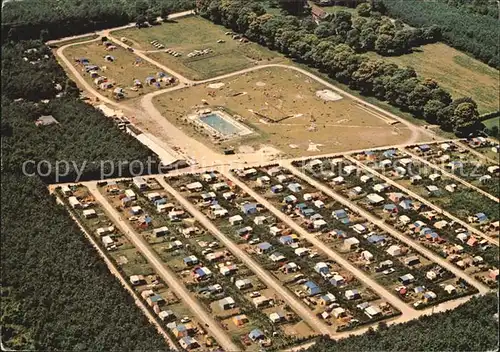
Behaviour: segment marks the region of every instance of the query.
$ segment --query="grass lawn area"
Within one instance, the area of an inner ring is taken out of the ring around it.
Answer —
[[[207,142],[211,140],[203,128],[190,123],[186,116],[200,109],[220,107],[254,130],[253,134],[235,139],[226,140],[222,145],[240,144],[240,148],[251,147],[273,146],[290,155],[309,155],[400,143],[410,136],[405,126],[397,125],[391,126],[385,121],[362,109],[355,101],[342,97],[335,101],[326,101],[316,95],[317,91],[324,90],[324,86],[305,76],[290,69],[276,68],[266,68],[220,81],[223,85],[218,88],[204,84],[165,94],[155,97],[156,106],[164,116],[193,136]],[[206,105],[202,105],[202,99],[206,100]]]
[[[486,65],[447,45],[442,43],[435,44],[429,44],[415,49],[413,53],[395,57],[384,57],[383,59],[401,66],[412,66],[421,77],[435,79],[442,87],[450,92],[454,98],[470,96],[477,102],[480,114],[499,110],[499,88],[498,83],[499,71]],[[369,57],[381,57],[374,53],[366,53]]]
[[[495,126],[500,127],[500,117],[499,116],[483,121],[483,123],[486,127],[490,129]]]
[[[144,29],[131,28],[117,31],[112,33],[115,37],[120,39],[124,37],[132,41],[134,48],[144,51],[152,58],[191,79],[200,80],[243,69],[261,63],[274,63],[284,61],[284,58],[277,53],[254,43],[242,43],[225,34],[229,30],[222,26],[216,25],[200,17],[190,16],[170,22]],[[156,48],[149,43],[155,39],[161,44],[182,54],[180,57],[176,57]],[[188,54],[193,50],[212,49],[212,53],[189,58]],[[224,40],[224,43],[217,43],[218,40]]]
[[[84,66],[74,60],[80,58],[87,58],[91,65],[96,65],[100,67],[99,75],[107,77],[108,81],[114,83],[114,87],[110,89],[102,90],[103,95],[113,98],[113,91],[116,87],[120,87],[124,89],[126,98],[134,98],[158,89],[154,86],[148,86],[145,81],[146,77],[151,76],[156,76],[160,69],[149,63],[142,61],[136,62],[137,56],[123,48],[119,47],[112,51],[107,51],[100,41],[68,47],[65,51],[66,57],[73,62],[73,65],[82,72],[82,76],[90,83],[95,86],[94,79],[84,70]],[[132,90],[134,79],[139,79],[144,86],[136,91]],[[109,62],[104,59],[105,55],[110,55],[115,58],[115,62]],[[161,83],[163,89],[167,83]]]

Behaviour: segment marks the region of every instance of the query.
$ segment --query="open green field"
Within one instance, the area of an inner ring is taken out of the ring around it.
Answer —
[[[243,43],[238,40],[233,40],[231,35],[224,35],[228,30],[222,26],[219,26],[197,16],[189,16],[175,21],[144,29],[131,28],[111,33],[118,39],[125,37],[133,42],[133,47],[144,52],[153,59],[171,68],[175,71],[191,79],[198,80],[204,79],[243,69],[257,64],[274,63],[284,61],[282,56],[266,48],[254,43]],[[155,39],[166,47],[182,54],[181,56],[175,57],[164,50],[158,50],[149,43]],[[196,50],[203,50],[212,49],[212,53],[189,58],[188,54]],[[223,43],[216,42],[223,39]]]
[[[74,60],[84,58],[89,60],[90,64],[99,66],[98,74],[105,77],[114,84],[113,88],[101,90],[103,94],[109,97],[113,97],[113,90],[118,87],[124,88],[126,98],[134,98],[158,89],[154,86],[149,86],[145,81],[148,76],[156,77],[161,70],[153,65],[142,60],[132,53],[121,47],[118,47],[114,50],[108,52],[99,40],[94,42],[72,46],[65,49],[65,54],[68,59],[72,61],[73,65],[82,72],[82,76],[90,83],[94,86],[99,88],[94,81],[90,74],[85,72],[84,66]],[[140,80],[143,86],[142,88],[133,88],[135,78]],[[112,55],[115,59],[112,63],[105,60],[105,55]],[[164,88],[167,84],[162,82],[160,87]]]
[[[483,123],[486,127],[490,129],[494,127],[495,126],[500,127],[500,117],[498,116],[484,121],[483,122]]]
[[[421,77],[435,79],[442,87],[450,92],[454,98],[465,97],[470,96],[477,102],[480,114],[498,110],[499,108],[499,71],[486,65],[447,45],[442,43],[429,44],[415,49],[413,53],[395,57],[384,57],[383,59],[401,66],[410,66],[414,68]],[[367,53],[368,56],[382,58],[375,53]]]

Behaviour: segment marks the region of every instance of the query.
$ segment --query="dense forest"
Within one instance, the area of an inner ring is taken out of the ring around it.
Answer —
[[[55,200],[49,195],[45,184],[35,177],[28,177],[3,172],[1,185],[2,297],[2,341],[10,348],[28,350],[143,351],[167,350],[165,342],[134,303],[134,299],[122,288],[120,283],[109,271],[104,263],[62,206],[56,205]]]
[[[2,271],[1,286],[2,302],[1,335],[4,346],[18,350],[153,351],[166,350],[166,343],[135,305],[133,299],[112,274],[62,206],[57,205],[40,177],[22,175],[22,165],[25,160],[48,161],[44,169],[38,170],[44,173],[59,161],[75,162],[80,169],[84,164],[84,178],[100,173],[100,162],[108,159],[114,164],[136,160],[146,161],[147,157],[158,158],[135,139],[123,133],[107,118],[79,99],[79,91],[57,63],[49,49],[38,41],[6,43],[2,48],[2,112],[1,133],[2,153],[1,214]],[[54,116],[58,124],[36,126],[35,122],[41,115]],[[54,170],[44,180],[54,181]],[[36,173],[32,166],[25,171]],[[75,175],[70,173],[67,177],[74,179]]]
[[[450,6],[466,9],[468,12],[475,13],[483,15],[487,15],[492,17],[498,19],[499,13],[499,8],[498,4],[496,0],[438,0]]]
[[[86,33],[96,30],[124,25],[134,21],[142,22],[146,21],[154,23],[158,16],[165,18],[168,14],[194,8],[195,0],[129,0],[115,1],[87,0],[83,1],[77,0],[24,0],[8,2],[2,9],[2,40],[22,40],[42,38],[44,40],[59,38],[67,36]]]
[[[432,25],[438,25],[442,30],[442,35],[445,42],[458,49],[469,53],[480,60],[496,68],[500,68],[500,55],[498,41],[500,34],[500,29],[498,17],[483,15],[480,9],[484,8],[499,7],[495,4],[484,7],[478,5],[487,1],[476,1],[472,2],[461,0],[452,0],[426,1],[418,0],[412,1],[390,0],[378,0],[383,2],[389,16],[402,20],[410,25],[418,27]],[[472,12],[471,9],[478,9]]]
[[[476,103],[470,98],[452,99],[449,93],[439,86],[437,82],[431,79],[418,77],[414,69],[407,67],[399,67],[381,60],[371,59],[356,52],[356,48],[366,46],[368,42],[375,47],[392,47],[395,37],[400,33],[406,33],[397,41],[405,42],[412,37],[405,35],[414,31],[398,30],[397,25],[378,18],[371,18],[371,11],[367,13],[368,18],[353,19],[349,13],[341,10],[317,25],[309,17],[301,19],[296,16],[268,14],[260,3],[240,0],[198,0],[197,7],[200,14],[210,20],[243,34],[252,40],[284,54],[299,62],[304,63],[326,73],[332,78],[368,96],[373,96],[431,123],[438,124],[446,131],[453,131],[459,135],[467,135],[483,128],[480,121]],[[428,41],[440,33],[436,27],[430,27],[425,30],[421,30],[416,38],[429,36]]]
[[[338,352],[367,351],[481,351],[493,351],[498,350],[498,299],[497,294],[490,294],[479,298],[474,297],[468,302],[449,312],[433,314],[406,323],[388,327],[382,322],[377,330],[371,330],[366,334],[337,341],[330,340],[326,338],[320,340],[317,344],[306,350],[308,352],[315,352],[334,351]]]
[[[77,172],[83,167],[81,180],[99,177],[102,173],[127,176],[132,171],[138,171],[139,165],[131,170],[129,162],[135,160],[147,161],[148,157],[157,162],[157,157],[130,135],[122,133],[110,119],[103,118],[102,114],[92,107],[79,99],[79,91],[74,83],[68,79],[48,48],[39,41],[25,41],[16,43],[9,43],[2,46],[2,146],[3,153],[2,166],[4,171],[21,173],[24,161],[31,160],[37,163],[43,160],[48,161],[41,173],[46,174],[45,178],[47,182],[74,180]],[[47,126],[36,126],[35,121],[42,115],[54,117],[59,123]],[[34,172],[34,163],[26,165],[26,170],[30,173]],[[64,177],[55,180],[56,173]],[[66,164],[64,160],[69,162],[69,171]],[[59,165],[56,171],[57,160]],[[27,61],[22,59],[27,56]]]

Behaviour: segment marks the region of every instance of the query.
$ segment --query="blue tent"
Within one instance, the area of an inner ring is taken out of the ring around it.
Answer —
[[[304,285],[304,288],[310,296],[312,296],[317,295],[321,293],[321,289],[315,283],[311,281],[307,281]]]
[[[261,330],[259,329],[255,329],[251,331],[248,336],[253,341],[259,340],[265,338],[265,336]]]

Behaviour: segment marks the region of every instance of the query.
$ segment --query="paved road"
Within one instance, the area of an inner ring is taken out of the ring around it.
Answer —
[[[336,193],[328,187],[321,183],[304,174],[294,167],[289,163],[283,163],[282,165],[291,170],[293,174],[302,179],[316,188],[334,199],[338,202],[351,209],[369,221],[375,224],[395,238],[406,244],[415,250],[452,273],[457,277],[462,278],[471,285],[477,288],[481,294],[490,292],[490,289],[484,285],[466,274],[455,266],[428,249],[417,243],[392,227],[388,225],[382,220],[376,217],[349,200]]]
[[[103,259],[109,270],[120,282],[122,285],[134,299],[134,303],[139,307],[150,322],[150,323],[154,325],[159,333],[163,336],[170,348],[176,351],[178,350],[177,346],[168,334],[162,325],[160,325],[153,315],[143,302],[139,297],[137,292],[132,288],[128,282],[119,271],[115,265],[97,243],[93,237],[73,214],[68,209],[68,213],[72,219],[76,222],[80,229]],[[56,199],[58,203],[66,207],[66,206],[57,194]],[[55,189],[49,189],[52,194]]]
[[[140,234],[138,234],[128,222],[123,220],[120,215],[98,190],[95,181],[87,184],[88,189],[104,209],[109,217],[149,262],[156,272],[194,314],[198,317],[200,321],[209,325],[206,328],[209,332],[219,343],[226,351],[238,351],[239,349],[220,326],[207,311],[203,308],[198,300],[194,298],[184,285],[180,282],[176,276],[162,261],[157,254],[149,245]]]
[[[364,272],[353,265],[321,241],[314,235],[305,230],[292,219],[274,207],[269,201],[262,197],[231,173],[227,172],[223,175],[228,178],[244,191],[254,198],[258,202],[268,209],[278,218],[302,237],[312,244],[349,271],[362,283],[368,286],[382,298],[401,311],[405,316],[413,316],[417,311],[407,305],[394,295],[388,291]]]
[[[194,206],[191,202],[186,199],[161,177],[156,177],[157,181],[170,193],[174,196],[179,203],[190,213],[223,244],[250,269],[270,288],[274,289],[288,304],[295,312],[315,330],[324,335],[335,335],[334,331],[323,322],[310,310],[304,305],[290,292],[286,289],[254,260],[216,227],[211,221]]]
[[[405,148],[400,148],[402,152],[406,153],[413,158],[430,167],[440,172],[448,177],[453,179],[469,188],[470,188],[478,192],[494,201],[498,203],[499,199],[487,192],[473,185],[459,177],[454,174],[447,171],[441,167],[432,163],[410,151],[403,149]]]
[[[422,197],[416,193],[404,187],[393,180],[380,173],[357,160],[349,155],[345,155],[345,158],[355,164],[359,167],[364,169],[376,176],[406,193],[441,214],[458,223],[467,229],[471,232],[487,240],[492,244],[499,246],[499,238],[495,239],[489,236],[465,222],[456,217]]]

